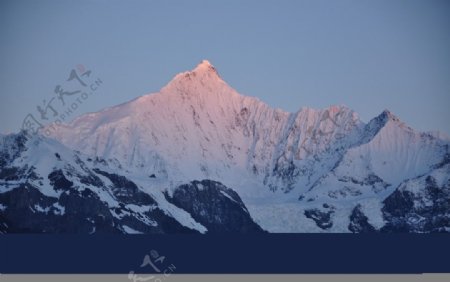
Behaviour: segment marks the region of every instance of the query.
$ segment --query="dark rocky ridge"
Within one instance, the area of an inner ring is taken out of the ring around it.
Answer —
[[[349,230],[354,233],[361,233],[376,232],[376,230],[368,221],[368,220],[367,216],[363,213],[361,209],[361,205],[358,204],[353,210],[350,216],[350,223],[348,227]]]
[[[425,187],[422,193],[416,194],[401,187],[397,188],[397,190],[384,200],[383,215],[387,223],[381,230],[384,232],[448,232],[450,229],[450,181],[446,183],[441,187],[438,186],[435,179],[431,176],[427,176],[425,180]]]
[[[209,233],[236,232],[242,233],[263,232],[262,228],[254,222],[244,204],[237,193],[218,182],[209,180],[204,180],[200,181],[194,181],[188,184],[181,185],[175,190],[171,196],[167,193],[165,194],[168,201],[190,213],[193,218],[207,228]]]

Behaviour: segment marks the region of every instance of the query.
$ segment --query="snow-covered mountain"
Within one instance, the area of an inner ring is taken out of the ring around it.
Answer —
[[[0,137],[0,233],[19,233],[23,232],[44,233],[166,233],[259,232],[263,231],[252,219],[238,195],[233,191],[216,182],[208,180],[196,181],[175,188],[169,193],[161,189],[155,190],[162,183],[152,176],[145,179],[135,178],[131,180],[121,174],[122,168],[120,164],[101,159],[88,157],[79,152],[71,150],[54,140],[47,139],[41,136],[28,136],[23,132]],[[207,196],[214,197],[214,206],[209,200]]]
[[[63,146],[77,151],[91,159],[102,159],[112,167],[107,173],[119,174],[135,183],[155,199],[164,195],[164,207],[187,201],[170,200],[172,195],[197,198],[195,190],[202,191],[196,183],[203,179],[207,179],[226,189],[232,188],[242,200],[242,209],[251,213],[247,223],[253,219],[264,229],[270,232],[348,232],[406,230],[417,232],[450,231],[449,216],[450,204],[448,200],[439,200],[439,212],[420,213],[417,207],[403,212],[392,212],[399,195],[410,197],[409,203],[421,195],[428,195],[427,188],[432,186],[448,197],[450,188],[448,159],[450,140],[438,134],[416,132],[387,110],[366,124],[361,121],[356,113],[344,106],[334,106],[321,110],[303,108],[294,114],[270,107],[256,98],[242,96],[222,80],[216,69],[207,61],[202,61],[194,70],[178,74],[159,92],[142,96],[129,102],[99,112],[83,115],[66,125],[50,125],[46,131]],[[182,210],[191,216],[191,221],[185,222],[177,219],[184,227],[202,223],[194,216],[196,208],[183,206]],[[418,227],[408,216],[417,217],[422,222],[440,218],[439,223]],[[404,229],[391,227],[401,219]],[[190,191],[179,193],[180,186]],[[405,192],[413,186],[414,192]]]

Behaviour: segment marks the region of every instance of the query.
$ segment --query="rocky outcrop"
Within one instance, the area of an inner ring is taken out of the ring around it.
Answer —
[[[168,201],[190,213],[193,218],[207,228],[209,233],[234,232],[246,233],[255,232],[264,232],[259,225],[254,222],[244,204],[237,193],[218,182],[206,180],[194,181],[188,184],[182,185],[175,189],[172,195],[166,194]]]

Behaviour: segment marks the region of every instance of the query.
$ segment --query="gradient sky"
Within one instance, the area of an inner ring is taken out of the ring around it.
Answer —
[[[417,1],[411,0],[363,1],[180,1],[64,1],[0,0],[0,132],[18,131],[27,113],[36,113],[36,106],[53,97],[55,85],[64,83],[73,67],[82,63],[104,82],[101,88],[76,110],[75,116],[125,102],[143,94],[159,91],[176,73],[194,68],[204,58],[212,62],[224,79],[241,94],[258,97],[269,105],[293,112],[302,107],[322,108],[334,104],[344,104],[358,112],[364,121],[368,121],[385,109],[389,109],[407,123],[418,130],[440,130],[450,135],[450,1]]]

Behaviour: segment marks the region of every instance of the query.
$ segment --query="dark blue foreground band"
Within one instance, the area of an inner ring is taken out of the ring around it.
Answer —
[[[450,252],[450,234],[358,234],[267,234],[257,235],[223,234],[221,235],[70,235],[0,235],[0,273],[131,273],[184,273],[355,273],[450,273],[450,267],[447,256]]]

